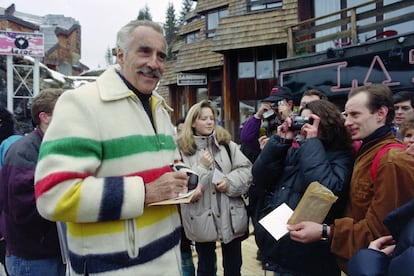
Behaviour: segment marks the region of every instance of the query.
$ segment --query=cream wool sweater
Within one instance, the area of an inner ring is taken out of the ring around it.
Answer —
[[[149,207],[144,204],[145,192],[144,185],[171,170],[169,164],[178,159],[179,155],[174,142],[173,129],[165,102],[158,94],[153,93],[151,100],[155,131],[141,103],[134,93],[130,91],[113,68],[109,68],[95,82],[87,84],[75,90],[65,92],[57,102],[51,123],[41,146],[38,165],[35,177],[35,189],[38,209],[40,214],[49,220],[66,222],[72,271],[73,275],[82,275],[86,266],[90,275],[180,275],[180,219],[175,205]]]

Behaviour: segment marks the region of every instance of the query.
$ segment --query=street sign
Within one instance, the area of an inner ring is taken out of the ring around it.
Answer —
[[[180,86],[189,85],[206,85],[207,83],[207,74],[202,74],[184,73],[180,73],[178,74],[177,75],[177,85],[182,85]]]
[[[0,55],[25,55],[33,57],[44,57],[44,40],[43,33],[29,33],[9,31],[0,30]]]

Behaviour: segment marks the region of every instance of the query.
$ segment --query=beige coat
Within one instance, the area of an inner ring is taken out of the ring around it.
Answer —
[[[224,243],[228,243],[234,239],[244,235],[248,228],[248,219],[245,205],[241,197],[242,194],[246,193],[252,180],[251,168],[252,164],[243,154],[236,143],[232,142],[229,144],[231,159],[224,145],[219,145],[213,133],[210,137],[200,136],[195,136],[197,150],[195,154],[191,156],[182,155],[183,161],[195,171],[199,176],[199,181],[202,185],[203,195],[201,199],[195,203],[185,204],[181,204],[181,210],[182,220],[186,235],[191,240],[198,242],[204,242],[219,241]],[[215,186],[212,182],[213,173],[216,168],[224,174],[228,184],[228,188],[226,193],[221,193],[215,190]],[[207,169],[199,163],[201,150],[207,148],[214,158],[214,164]]]

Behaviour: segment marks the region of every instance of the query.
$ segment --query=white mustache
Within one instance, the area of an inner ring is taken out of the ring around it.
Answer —
[[[155,77],[157,78],[161,78],[162,75],[161,74],[159,70],[158,69],[154,70],[148,67],[141,67],[136,70],[137,73],[150,74]]]

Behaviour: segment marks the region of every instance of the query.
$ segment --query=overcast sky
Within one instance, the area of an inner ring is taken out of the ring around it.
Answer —
[[[178,19],[183,0],[120,0],[116,1],[94,0],[2,0],[0,4],[1,7],[6,8],[14,3],[18,12],[22,12],[42,16],[49,14],[60,14],[78,20],[81,26],[82,36],[81,62],[92,69],[101,68],[106,66],[105,57],[106,50],[115,46],[116,36],[117,31],[124,25],[138,16],[139,10],[144,8],[146,4],[149,8],[153,21],[160,22],[164,22],[169,1],[173,3],[176,13],[177,20]]]

